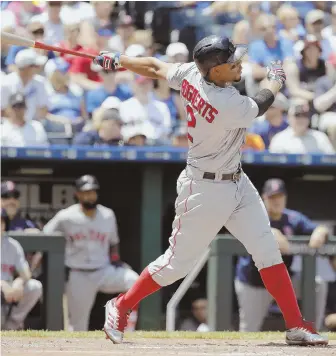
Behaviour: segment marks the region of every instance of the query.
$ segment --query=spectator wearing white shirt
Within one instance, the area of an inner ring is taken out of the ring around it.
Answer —
[[[26,120],[39,119],[44,119],[48,112],[48,97],[46,89],[46,79],[36,73],[40,65],[44,65],[47,61],[47,57],[38,55],[33,49],[24,49],[17,54],[15,60],[15,64],[18,70],[7,75],[6,82],[3,86],[1,92],[1,109],[4,110],[8,105],[10,96],[20,92],[24,94],[27,108],[26,113]]]
[[[51,45],[60,42],[64,40],[64,31],[63,24],[61,20],[60,14],[62,6],[62,1],[47,1],[46,11],[40,15],[35,16],[30,20],[33,22],[40,22],[44,24],[45,33],[44,36],[44,40],[46,43]]]
[[[18,93],[11,96],[9,100],[9,106],[7,110],[8,118],[4,118],[1,129],[1,143],[3,147],[18,147],[41,146],[49,145],[47,135],[41,122],[34,120],[26,122],[25,117],[26,104],[23,94]]]
[[[296,102],[292,104],[288,112],[289,127],[283,131],[275,135],[271,141],[269,149],[270,153],[297,154],[334,154],[335,152],[326,134],[322,132],[309,128],[310,118],[308,102],[304,101]]]
[[[167,105],[164,103],[154,99],[153,92],[153,81],[149,78],[140,76],[136,76],[133,86],[134,97],[131,98],[121,103],[120,108],[120,115],[124,125],[122,131],[122,135],[130,127],[139,125],[145,128],[148,140],[153,141],[164,141],[168,140],[172,125],[170,113]]]

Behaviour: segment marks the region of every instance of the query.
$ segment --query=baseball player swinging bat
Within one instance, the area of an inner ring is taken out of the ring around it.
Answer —
[[[8,44],[13,45],[22,46],[41,49],[45,50],[49,50],[53,51],[82,57],[94,60],[97,56],[81,52],[54,46],[48,45],[41,42],[15,35],[1,31],[1,41]],[[119,71],[125,71],[125,68],[119,68],[118,72]]]

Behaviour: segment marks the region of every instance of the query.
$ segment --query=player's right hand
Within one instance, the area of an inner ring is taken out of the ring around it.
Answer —
[[[120,53],[116,52],[101,51],[99,54],[93,61],[95,64],[99,65],[105,69],[103,70],[110,70],[115,71],[119,69],[120,67]]]
[[[286,80],[286,75],[282,66],[281,61],[274,61],[270,63],[270,64],[267,68],[267,79],[270,80],[276,80],[281,86],[281,88],[284,84]]]

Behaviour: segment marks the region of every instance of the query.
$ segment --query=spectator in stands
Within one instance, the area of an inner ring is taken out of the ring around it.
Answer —
[[[309,11],[305,18],[305,25],[307,33],[315,36],[321,45],[322,51],[322,58],[326,60],[332,52],[332,48],[330,40],[327,38],[323,38],[322,33],[323,28],[324,30],[325,24],[325,13],[321,10],[318,9]],[[294,47],[295,55],[300,58],[300,51],[301,45],[299,41]]]
[[[297,10],[293,7],[287,4],[283,4],[277,11],[276,15],[280,22],[282,26],[279,32],[279,35],[284,38],[286,38],[294,42],[300,39],[304,36],[306,32],[304,28],[300,22],[299,14]]]
[[[332,52],[336,53],[336,4],[334,4],[331,11],[331,25],[330,25],[326,27],[321,31],[322,35],[322,37],[328,39],[330,43],[332,48]]]
[[[241,44],[246,44],[246,45],[260,37],[258,28],[257,23],[258,18],[261,13],[260,4],[254,1],[248,3],[244,12],[244,19],[236,23],[233,29],[232,38],[234,43]]]
[[[286,86],[291,97],[304,99],[310,102],[314,99],[314,90],[315,84],[318,78],[324,76],[326,73],[326,68],[324,60],[321,58],[322,50],[320,43],[314,35],[308,35],[302,43],[301,41],[301,59],[288,61],[283,65],[287,76]]]
[[[111,38],[108,42],[108,48],[113,51],[125,52],[126,48],[133,43],[134,34],[135,32],[135,28],[134,21],[131,16],[127,15],[123,16],[120,16],[117,23],[116,30],[116,35],[111,37]]]
[[[260,40],[256,40],[251,43],[249,47],[249,59],[253,64],[253,68],[252,72],[255,80],[261,80],[266,77],[267,72],[266,68],[270,61],[278,60],[283,61],[293,56],[293,45],[291,41],[285,38],[279,37],[276,32],[276,18],[274,15],[262,14],[257,18],[257,26],[262,37]]]
[[[52,45],[60,42],[64,40],[64,29],[63,24],[60,17],[60,14],[62,6],[63,1],[46,1],[46,7],[45,11],[41,14],[33,17],[31,22],[40,22],[44,24],[44,28],[45,32],[44,35],[44,39],[45,43]]]
[[[108,96],[104,101],[99,108],[95,109],[92,114],[92,119],[88,121],[83,129],[83,131],[89,131],[93,129],[97,129],[99,127],[102,120],[104,116],[104,112],[107,110],[113,110],[118,114],[119,114],[121,101],[119,98],[112,96]]]
[[[169,44],[166,50],[166,55],[168,59],[168,62],[173,63],[187,63],[189,58],[189,51],[187,47],[184,43],[178,42],[173,43]]]
[[[40,22],[30,22],[27,26],[27,34],[32,40],[37,41],[43,41],[44,33],[44,25]],[[27,48],[24,46],[17,46],[13,45],[15,46],[10,46],[6,59],[5,63],[7,67],[7,72],[12,72],[16,70],[15,59],[16,55],[22,50]],[[36,52],[41,55],[46,56],[50,59],[55,58],[55,53],[52,51],[46,51],[39,49],[35,49]]]
[[[133,86],[134,97],[131,98],[123,102],[120,107],[120,115],[124,125],[123,131],[127,127],[139,125],[144,125],[148,134],[148,139],[156,141],[160,140],[164,141],[167,140],[171,131],[171,119],[169,110],[166,104],[153,98],[153,81],[146,77],[136,76]]]
[[[34,1],[11,1],[6,9],[10,11],[15,15],[16,23],[16,25],[21,27],[25,27],[30,23],[30,19],[34,16],[41,14],[43,10],[39,5],[38,7]]]
[[[26,114],[26,119],[29,121],[33,119],[41,119],[45,118],[48,112],[48,100],[49,100],[46,89],[46,79],[35,73],[38,71],[38,67],[45,64],[48,58],[39,55],[32,49],[25,49],[18,53],[15,59],[15,64],[18,69],[17,71],[9,74],[6,78],[6,82],[2,89],[1,96],[2,101],[1,105],[3,110],[7,107],[10,96],[19,92],[22,92],[25,96],[25,102],[27,107]]]
[[[104,110],[103,116],[99,125],[98,129],[79,133],[75,136],[73,141],[73,145],[84,146],[118,146],[123,145],[123,142],[121,134],[121,127],[122,123],[119,115],[114,109]]]
[[[1,143],[3,147],[16,147],[39,146],[45,146],[49,144],[45,130],[41,122],[34,120],[27,121],[25,117],[26,105],[25,97],[20,93],[12,95],[9,100],[9,105],[6,111],[9,116],[3,120],[1,131]]]
[[[125,142],[126,145],[131,146],[145,146],[147,143],[147,136],[146,127],[143,126],[145,125],[138,125],[136,126],[127,128],[127,129],[123,131],[123,138]]]
[[[203,298],[201,298],[193,301],[192,303],[191,316],[183,321],[180,326],[178,330],[185,331],[198,331],[200,332],[209,331],[209,328],[207,324],[207,316],[208,318],[207,309],[207,300]]]
[[[316,81],[315,92],[315,97],[313,103],[315,110],[320,113],[318,128],[322,131],[327,132],[330,139],[335,149],[336,149],[336,52],[330,56],[330,57],[327,63],[327,75],[320,78]]]
[[[264,151],[265,149],[265,145],[263,141],[263,140],[259,134],[251,133],[252,132],[247,132],[245,136],[245,139],[243,144],[241,147],[241,151]]]
[[[119,98],[122,101],[129,99],[132,95],[131,90],[128,85],[124,84],[119,84],[116,79],[117,74],[111,71],[106,71],[101,69],[99,72],[99,75],[102,79],[102,84],[97,88],[88,92],[86,98],[86,109],[89,115],[92,115],[93,111],[99,107],[103,103],[105,99],[111,96]]]
[[[79,22],[73,22],[75,23],[65,24],[64,27],[64,41],[62,41],[58,44],[57,45],[62,48],[69,49],[76,51],[82,51],[83,49],[82,45],[79,42],[80,26]],[[66,54],[64,53],[60,53],[59,56],[66,60],[70,65],[71,67],[75,56]]]
[[[271,141],[269,149],[271,153],[298,154],[305,154],[309,153],[322,154],[334,154],[335,152],[326,134],[322,132],[309,128],[310,120],[310,113],[308,101],[297,101],[292,104],[289,110],[288,115],[289,127],[283,131],[275,135]]]
[[[99,88],[102,82],[102,78],[99,74],[101,67],[92,63],[92,61],[90,58],[86,58],[75,56],[73,59],[69,72],[71,76],[71,80],[75,83],[80,86],[85,90],[91,90]],[[97,55],[101,50],[105,50],[107,47],[107,42],[109,38],[109,32],[102,30],[98,30],[92,34],[91,39],[92,37],[91,45],[83,48],[83,52],[90,54]]]
[[[159,79],[154,81],[154,98],[164,103],[168,106],[170,112],[173,130],[179,123],[179,122],[185,120],[185,115],[183,105],[180,97],[178,93],[172,90],[169,86],[166,80]]]
[[[280,132],[284,130],[288,127],[287,119],[285,113],[288,109],[288,101],[286,97],[282,94],[278,93],[272,105],[266,112],[263,119],[261,119],[254,121],[251,127],[248,131],[255,134],[260,135],[264,144],[266,149],[268,149],[273,136]]]
[[[45,73],[50,83],[47,87],[48,91],[49,101],[48,105],[49,117],[58,118],[61,120],[65,119],[72,123],[73,127],[79,130],[83,127],[87,116],[84,103],[83,94],[83,90],[78,86],[76,84],[70,83],[68,72],[70,64],[62,58],[57,58],[52,60],[49,60],[45,66]]]
[[[4,209],[1,209],[1,324],[2,330],[18,330],[23,329],[25,318],[37,302],[42,297],[42,286],[41,282],[31,278],[31,272],[28,263],[25,258],[23,249],[21,245],[7,234],[8,228],[8,218]]]

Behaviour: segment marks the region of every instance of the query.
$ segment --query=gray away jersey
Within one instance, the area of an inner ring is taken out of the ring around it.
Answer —
[[[65,258],[65,265],[70,268],[87,269],[95,269],[100,268],[109,264],[109,249],[110,245],[115,245],[119,243],[118,231],[117,227],[116,218],[114,212],[110,209],[101,205],[97,205],[97,213],[93,219],[89,218],[83,213],[79,204],[75,204],[58,212],[44,227],[43,232],[47,234],[51,234],[55,232],[60,232],[64,234],[66,239]]]
[[[205,81],[198,70],[196,64],[192,62],[184,64],[174,64],[167,74],[167,79],[170,87],[179,90],[187,114],[188,126],[189,151],[188,153],[187,164],[197,168],[202,171],[213,172],[232,173],[238,168],[241,157],[240,149],[245,140],[246,128],[250,127],[253,119],[257,117],[259,110],[257,105],[254,100],[246,96],[243,96],[232,86],[221,88]]]
[[[26,260],[23,249],[18,241],[10,237],[3,235],[1,238],[1,280],[4,280],[8,282],[12,282],[14,278],[14,272],[20,273],[24,270],[29,268],[28,262]]]

